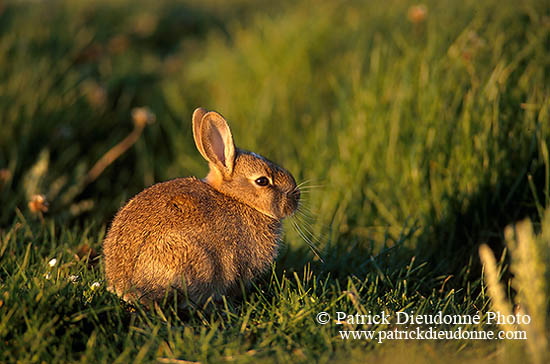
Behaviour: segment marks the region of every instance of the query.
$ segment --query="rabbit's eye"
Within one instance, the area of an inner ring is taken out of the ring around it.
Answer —
[[[256,184],[263,187],[269,185],[269,179],[266,177],[263,176],[258,178],[255,181]]]

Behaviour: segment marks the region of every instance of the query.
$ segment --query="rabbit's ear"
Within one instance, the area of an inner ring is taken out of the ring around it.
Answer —
[[[219,170],[223,175],[228,176],[232,175],[235,156],[235,147],[230,129],[225,119],[219,114],[213,111],[205,114],[202,119],[200,133],[200,137],[203,150],[205,154],[205,158]]]
[[[193,135],[194,140],[197,148],[200,153],[204,158],[208,160],[208,158],[205,152],[202,144],[201,135],[201,130],[202,120],[204,116],[207,112],[207,110],[203,108],[197,108],[193,113],[192,117]]]

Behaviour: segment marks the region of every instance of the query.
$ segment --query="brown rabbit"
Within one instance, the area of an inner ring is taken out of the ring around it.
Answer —
[[[238,289],[241,281],[246,284],[265,271],[276,257],[282,228],[281,220],[296,211],[300,198],[300,192],[293,177],[289,172],[257,154],[236,148],[227,122],[220,114],[199,108],[193,114],[193,135],[197,149],[209,163],[210,171],[204,181],[193,177],[176,179],[151,186],[132,198],[116,215],[103,244],[106,276],[109,289],[128,301],[138,300],[144,303],[161,300],[165,294],[175,291],[184,294],[193,302],[199,303],[210,297],[217,299]]]

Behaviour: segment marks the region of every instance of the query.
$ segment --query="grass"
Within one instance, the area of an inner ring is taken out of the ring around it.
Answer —
[[[541,360],[540,345],[503,341],[396,341],[379,344],[371,341],[339,339],[340,325],[315,323],[318,312],[399,312],[469,314],[496,309],[483,279],[485,272],[478,257],[478,245],[486,243],[497,256],[494,281],[503,280],[507,302],[521,302],[528,280],[521,271],[507,226],[527,217],[533,221],[538,250],[547,259],[548,227],[542,228],[544,212],[550,205],[549,147],[550,141],[550,7],[544,1],[426,1],[424,9],[404,0],[392,0],[383,6],[375,2],[302,0],[298,2],[217,1],[157,2],[59,1],[37,3],[8,2],[0,6],[0,273],[0,362],[258,362],[324,362],[357,360],[438,362],[463,361]],[[304,195],[307,212],[294,218],[309,238],[315,240],[324,262],[317,258],[291,224],[287,224],[283,250],[271,273],[259,279],[242,300],[230,300],[224,305],[175,314],[173,302],[151,311],[126,306],[105,289],[100,252],[102,239],[114,213],[127,199],[152,183],[180,176],[205,176],[207,167],[192,143],[190,116],[197,105],[220,111],[230,122],[237,145],[274,159],[311,186]],[[92,180],[87,177],[96,162],[134,130],[131,111],[146,106],[157,121],[145,126],[136,143]],[[540,293],[531,312],[538,318],[536,338],[548,337],[548,296]],[[548,272],[541,268],[530,271],[529,278],[547,288]],[[45,197],[47,208],[36,200],[29,209],[29,202],[39,194]],[[370,329],[380,331],[392,328],[377,324]]]

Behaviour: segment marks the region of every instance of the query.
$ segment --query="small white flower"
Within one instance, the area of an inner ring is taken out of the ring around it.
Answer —
[[[91,285],[91,289],[94,290],[98,289],[100,287],[100,283],[99,282],[95,282]]]
[[[77,275],[71,275],[68,277],[69,279],[72,283],[76,283],[79,279],[79,276]]]
[[[50,267],[54,267],[57,263],[57,259],[55,258],[54,258],[50,260],[48,264],[49,264]]]
[[[44,277],[46,280],[50,280],[51,276],[50,273],[46,273],[44,276]]]

